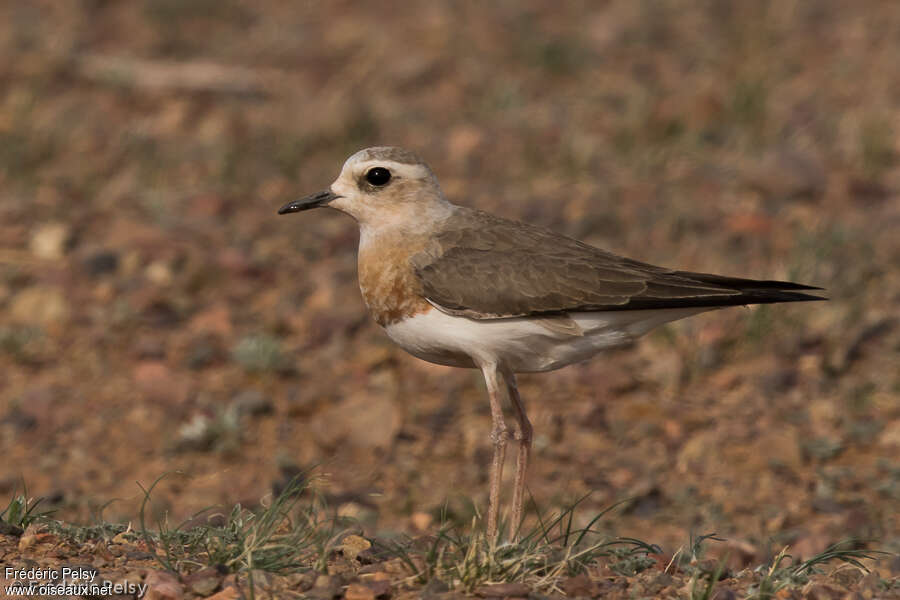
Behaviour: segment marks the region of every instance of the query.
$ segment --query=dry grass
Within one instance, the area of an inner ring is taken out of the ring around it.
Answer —
[[[146,522],[145,509],[160,478],[144,491],[137,527],[98,520],[90,527],[67,524],[35,510],[41,501],[17,495],[2,513],[5,534],[34,539],[36,531],[50,531],[41,540],[55,547],[90,547],[100,557],[116,547],[147,549],[138,558],[180,578],[190,590],[199,578],[214,579],[217,587],[242,589],[248,597],[281,597],[307,593],[316,596],[355,586],[367,591],[371,574],[380,574],[376,582],[389,582],[379,592],[404,599],[427,593],[494,595],[550,595],[628,597],[627,588],[647,582],[656,597],[687,597],[706,600],[722,589],[753,599],[792,597],[817,584],[833,584],[833,579],[822,575],[835,563],[845,563],[866,574],[872,562],[889,554],[856,542],[843,542],[803,561],[790,557],[787,546],[765,564],[733,573],[727,566],[727,559],[703,560],[707,545],[726,541],[712,533],[694,538],[667,560],[658,546],[632,538],[608,538],[594,528],[603,519],[614,518],[615,505],[592,517],[585,529],[574,527],[579,502],[554,515],[539,518],[537,527],[523,532],[519,543],[505,542],[502,528],[496,539],[487,539],[477,519],[468,528],[444,520],[430,536],[366,539],[358,535],[358,524],[337,516],[310,487],[305,473],[292,479],[282,493],[264,500],[258,509],[251,510],[239,504],[222,513],[211,509],[193,516],[189,521],[172,528],[166,515],[153,525]],[[897,583],[872,576],[869,581],[883,598],[900,596]],[[42,555],[34,550],[26,552],[52,568],[61,566],[59,551]],[[131,567],[132,573],[150,573],[139,562]],[[153,587],[154,579],[147,574],[140,577]]]

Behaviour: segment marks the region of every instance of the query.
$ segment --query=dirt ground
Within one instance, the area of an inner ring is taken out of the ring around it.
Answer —
[[[886,551],[900,551],[900,73],[900,4],[893,2],[449,2],[414,3],[50,0],[0,4],[0,507],[25,485],[69,522],[134,520],[146,486],[168,472],[152,495],[152,511],[177,521],[213,504],[256,503],[293,473],[315,467],[316,486],[339,512],[359,519],[367,532],[419,532],[433,528],[442,513],[463,523],[486,507],[490,417],[483,383],[476,372],[429,365],[405,354],[369,319],[356,286],[356,225],[333,211],[276,216],[281,204],[329,185],[350,153],[376,143],[411,147],[428,160],[450,200],[551,228],[621,254],[664,266],[750,277],[794,280],[827,288],[830,302],[716,311],[663,328],[630,347],[554,373],[519,377],[537,436],[528,486],[540,511],[553,512],[591,491],[577,513],[583,524],[612,503],[628,499],[599,523],[610,534],[638,537],[673,553],[694,535],[716,532],[737,562],[760,563],[784,547],[806,557],[843,538],[861,538]],[[897,561],[880,566],[882,577],[900,575]]]

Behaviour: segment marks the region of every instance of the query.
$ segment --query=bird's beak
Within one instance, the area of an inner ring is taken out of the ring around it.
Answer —
[[[332,200],[342,197],[329,190],[326,190],[313,194],[291,202],[283,206],[278,210],[278,214],[284,214],[298,212],[326,205]]]

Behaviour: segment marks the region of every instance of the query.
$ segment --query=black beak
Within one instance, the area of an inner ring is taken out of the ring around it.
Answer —
[[[340,197],[329,190],[325,190],[291,202],[283,206],[278,210],[278,214],[284,214],[298,212],[322,206],[335,199]]]

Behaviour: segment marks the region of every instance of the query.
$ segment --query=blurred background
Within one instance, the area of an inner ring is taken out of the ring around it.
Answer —
[[[691,270],[805,282],[829,288],[830,303],[723,310],[662,328],[632,347],[553,373],[519,378],[537,434],[529,487],[540,510],[553,511],[592,491],[577,513],[584,522],[616,501],[630,499],[600,523],[610,533],[640,537],[673,550],[694,534],[716,532],[748,555],[787,545],[803,556],[850,536],[879,540],[885,549],[900,548],[900,201],[900,4],[891,1],[669,2],[659,0],[584,2],[311,2],[217,0],[37,1],[0,4],[0,501],[26,488],[73,521],[134,519],[143,496],[137,485],[170,474],[154,491],[150,508],[177,521],[213,504],[256,503],[293,474],[315,466],[317,485],[333,507],[373,531],[419,532],[433,527],[442,512],[465,523],[487,504],[490,414],[480,374],[422,363],[394,347],[367,315],[356,282],[357,229],[351,219],[327,210],[278,218],[281,204],[329,185],[350,153],[376,143],[411,147],[429,161],[450,200],[547,227],[640,260]]]

